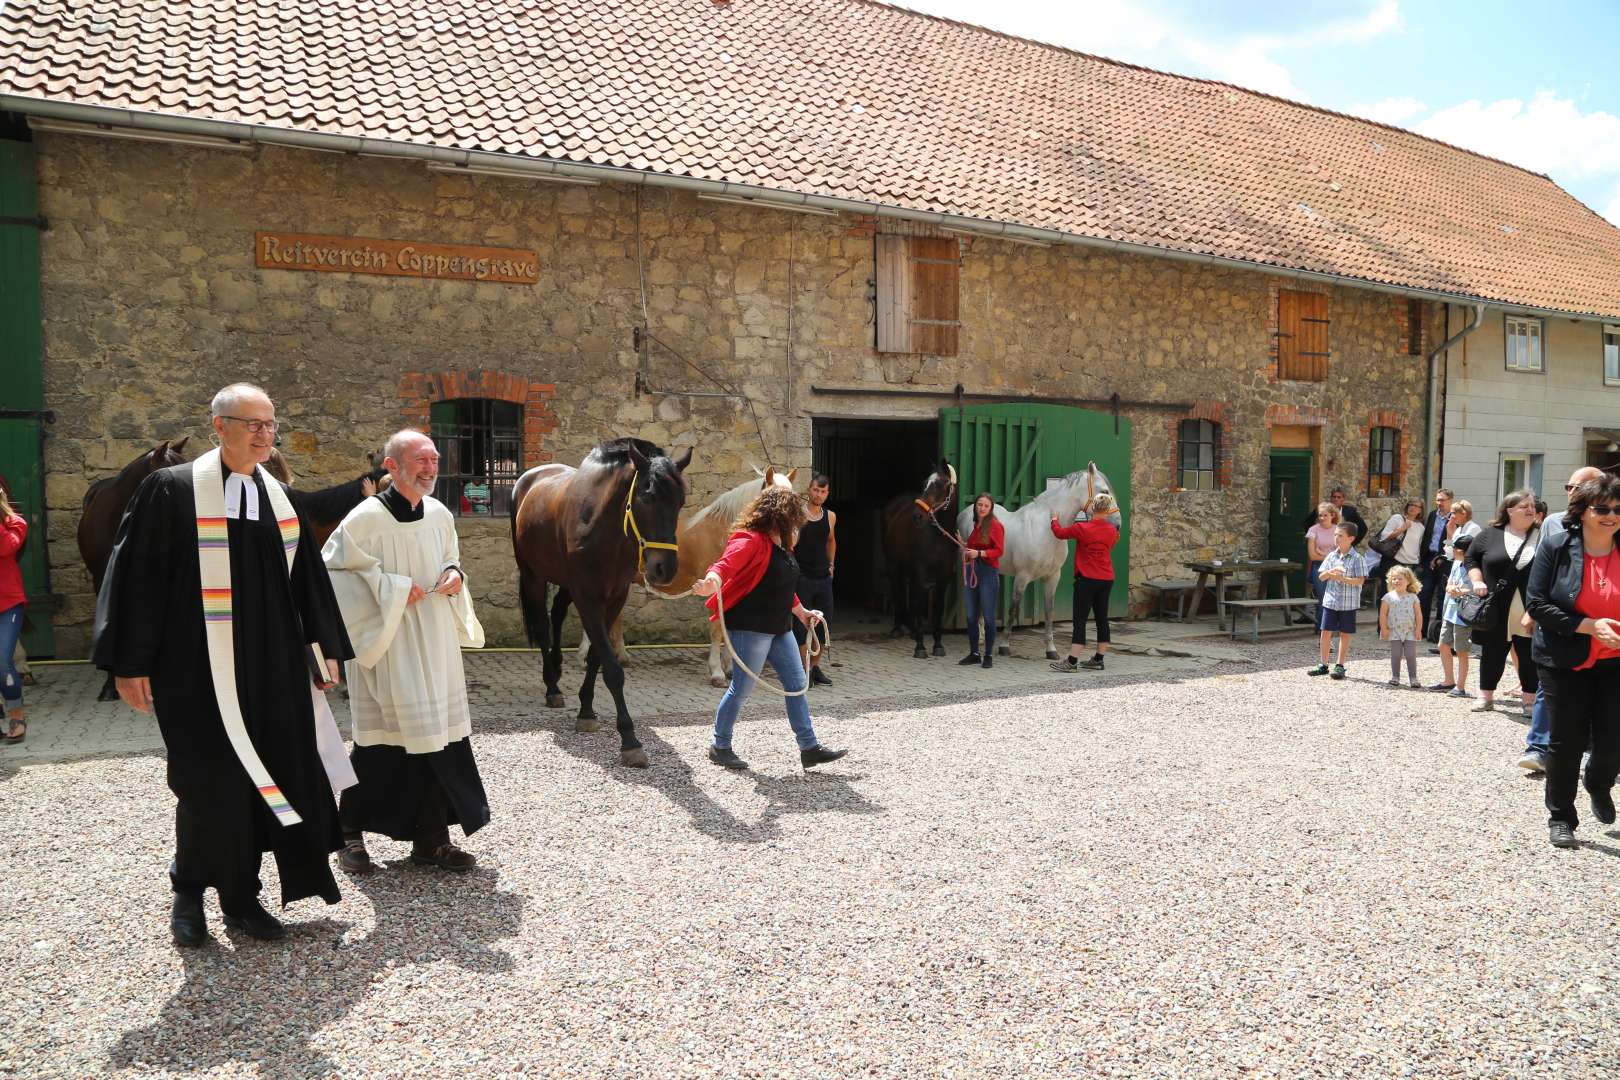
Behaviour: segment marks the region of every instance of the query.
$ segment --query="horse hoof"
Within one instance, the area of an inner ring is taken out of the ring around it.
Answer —
[[[546,707],[551,708],[562,708],[565,704],[564,699],[562,694],[559,693],[555,694],[550,694],[546,695],[545,702]]]
[[[1059,657],[1059,653],[1054,649],[1048,649],[1046,652],[1046,658],[1049,660],[1057,660]]]
[[[716,688],[724,688],[729,686],[729,680],[725,678],[715,676],[711,676],[708,681],[710,686]]]
[[[997,647],[997,654],[1001,656],[1010,656],[1010,647],[1003,645]]]
[[[601,731],[601,726],[593,712],[583,711],[576,719],[575,730],[579,733],[595,733]]]
[[[945,651],[942,644],[935,644],[932,650],[932,656],[941,657],[945,655]]]
[[[626,767],[635,768],[647,768],[649,763],[644,749],[638,748],[621,750],[621,764]]]
[[[923,646],[919,645],[914,648],[914,658],[923,659],[927,659],[928,655]]]
[[[97,702],[108,702],[121,700],[116,690],[109,691],[105,689],[98,694]]]

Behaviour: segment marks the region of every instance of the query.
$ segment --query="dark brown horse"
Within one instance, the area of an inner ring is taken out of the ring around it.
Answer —
[[[265,464],[266,471],[289,487],[290,500],[308,523],[317,546],[322,546],[350,511],[364,500],[387,486],[387,473],[381,464],[383,457],[381,450],[367,454],[368,470],[352,480],[327,488],[309,492],[293,487],[292,473],[280,449],[272,449],[270,458]]]
[[[143,480],[156,470],[184,463],[183,451],[190,435],[171,441],[167,440],[135,458],[115,476],[97,480],[88,487],[84,496],[77,532],[77,541],[81,556],[92,579],[95,591],[99,594],[118,527],[128,503]],[[111,672],[109,673],[97,701],[112,701],[118,699]]]
[[[954,541],[956,510],[956,473],[948,462],[941,460],[925,481],[921,495],[905,494],[893,498],[884,509],[884,552],[890,575],[896,620],[890,636],[899,639],[909,625],[915,643],[914,658],[927,658],[922,635],[926,619],[932,627],[933,656],[943,656],[942,625],[949,587],[961,564],[959,545]]]
[[[542,651],[547,707],[558,708],[565,704],[557,683],[561,672],[561,629],[570,601],[577,607],[589,645],[575,731],[599,731],[593,704],[598,667],[613,698],[624,766],[646,767],[647,759],[623,699],[623,669],[613,650],[609,631],[620,615],[639,568],[650,586],[665,586],[678,572],[677,521],[688,491],[683,472],[690,462],[692,450],[674,460],[658,447],[640,439],[620,438],[600,444],[577,468],[552,464],[529,470],[516,483],[513,495],[513,545],[520,576],[520,603],[529,640]],[[548,619],[547,604],[552,583],[560,587]]]

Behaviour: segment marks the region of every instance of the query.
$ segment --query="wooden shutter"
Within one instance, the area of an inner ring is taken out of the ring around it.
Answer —
[[[960,250],[956,239],[886,235],[876,237],[877,295],[877,351],[888,353],[924,353],[949,357],[957,354],[959,329]]]
[[[1328,297],[1323,294],[1280,289],[1278,304],[1278,379],[1321,382],[1326,379],[1329,355]]]

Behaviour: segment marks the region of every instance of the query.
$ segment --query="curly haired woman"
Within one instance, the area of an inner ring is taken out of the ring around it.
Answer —
[[[812,616],[795,595],[800,570],[791,550],[807,515],[804,501],[789,489],[773,487],[761,491],[738,518],[723,554],[693,587],[693,593],[708,598],[711,620],[720,617],[720,600],[724,599],[724,625],[740,663],[734,663],[731,682],[716,711],[713,742],[707,754],[711,762],[735,770],[749,767],[732,749],[732,735],[737,715],[756,681],[743,668],[759,672],[767,660],[776,671],[785,691],[787,716],[800,750],[801,764],[807,768],[842,758],[848,750],[832,750],[818,744],[803,691],[808,684],[790,621],[796,617],[808,627]]]

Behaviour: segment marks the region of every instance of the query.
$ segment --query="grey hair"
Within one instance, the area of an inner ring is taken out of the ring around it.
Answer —
[[[388,438],[384,445],[383,452],[384,459],[392,459],[398,464],[401,460],[401,456],[409,445],[417,439],[427,440],[431,442],[431,438],[423,431],[412,428],[407,428],[396,432]]]
[[[267,400],[269,396],[262,387],[246,382],[239,382],[228,385],[217,392],[211,403],[211,417],[215,418],[235,413],[240,408],[240,401],[246,392],[254,392],[264,396]]]

